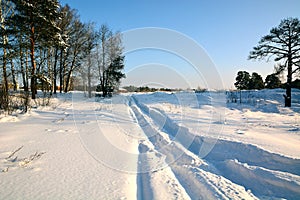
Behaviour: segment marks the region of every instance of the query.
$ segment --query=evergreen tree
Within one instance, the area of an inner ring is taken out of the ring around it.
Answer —
[[[65,5],[65,6],[60,8],[59,12],[60,12],[61,19],[58,21],[58,25],[60,29],[60,33],[62,40],[61,45],[56,46],[59,58],[59,83],[60,93],[62,93],[64,86],[65,78],[66,66],[67,60],[70,55],[68,55],[69,51],[66,50],[72,45],[70,42],[70,36],[72,32],[72,23],[77,16],[77,12],[73,9],[71,9],[69,5]]]
[[[249,85],[249,89],[255,89],[260,90],[264,88],[264,83],[262,78],[261,75],[257,74],[259,73],[253,72],[251,77]]]
[[[109,66],[107,70],[107,76],[109,81],[108,83],[108,87],[114,88],[118,88],[120,84],[121,79],[126,77],[125,76],[125,74],[121,72],[124,68],[124,56],[118,56],[118,57],[113,60],[113,61]]]
[[[100,84],[97,91],[102,91],[104,97],[106,97],[110,91],[118,87],[121,78],[126,77],[121,71],[124,67],[124,58],[122,55],[122,50],[123,50],[122,46],[121,37],[120,33],[114,33],[109,29],[107,25],[101,25],[99,32],[99,39],[97,47],[97,59],[98,69]]]
[[[60,6],[58,0],[11,0],[15,5],[15,10],[16,12],[13,20],[18,28],[23,34],[27,36],[28,41],[30,50],[31,70],[31,85],[32,99],[36,98],[37,87],[37,83],[36,64],[35,52],[38,47],[47,46],[51,46],[55,41],[60,40],[59,29],[55,22],[59,18],[59,14],[58,10]]]
[[[273,28],[270,30],[270,34],[263,37],[260,39],[258,46],[254,47],[253,51],[250,52],[249,59],[261,59],[267,57],[268,59],[273,56],[275,57],[274,61],[283,61],[284,65],[283,63],[281,70],[287,69],[287,75],[286,94],[284,95],[285,99],[285,107],[291,107],[291,90],[293,74],[297,73],[300,69],[300,23],[299,19],[295,18],[288,18],[283,20],[282,20],[278,27]]]
[[[250,89],[250,82],[251,78],[249,73],[245,71],[239,71],[236,78],[236,82],[234,83],[235,87],[239,90],[245,90]]]
[[[281,86],[281,82],[277,75],[275,74],[271,74],[267,76],[265,80],[265,87],[269,89],[271,89],[280,88]]]
[[[9,22],[13,15],[13,10],[12,8],[13,6],[11,2],[7,0],[0,0],[0,41],[1,39],[0,46],[1,59],[2,71],[2,77],[1,75],[0,80],[2,79],[1,83],[0,100],[0,108],[4,109],[4,110],[8,111],[9,107],[8,96],[9,96],[8,79],[8,72],[7,68],[8,64],[8,52],[10,48],[9,39],[9,33],[8,26]]]

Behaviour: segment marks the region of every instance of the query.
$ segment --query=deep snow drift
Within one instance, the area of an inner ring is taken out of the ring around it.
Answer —
[[[9,117],[0,115],[0,199],[259,199],[296,199],[300,197],[300,90],[293,90],[293,108],[283,108],[283,90],[264,90],[252,92],[234,93],[208,92],[196,94],[191,92],[135,94],[118,95],[110,99],[101,99],[97,98],[87,99],[79,92],[59,96],[53,100],[51,107],[32,109],[29,114]],[[232,94],[236,99],[242,97],[242,103],[231,103]]]

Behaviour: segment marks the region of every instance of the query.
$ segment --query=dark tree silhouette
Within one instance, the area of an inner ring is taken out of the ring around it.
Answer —
[[[275,74],[271,74],[267,76],[265,80],[265,87],[269,89],[271,89],[280,88],[281,86],[281,82],[277,75]]]
[[[239,71],[236,78],[236,82],[234,83],[235,87],[239,90],[245,90],[250,89],[249,87],[251,79],[250,74],[246,71]]]
[[[264,83],[262,78],[261,75],[257,74],[259,73],[253,72],[251,77],[249,85],[249,89],[255,89],[260,90],[264,88]]]
[[[267,57],[268,61],[273,55],[275,61],[280,61],[284,63],[281,68],[281,70],[287,70],[287,75],[286,94],[284,95],[285,99],[285,107],[291,107],[291,89],[292,77],[300,68],[300,23],[299,19],[295,18],[288,18],[282,20],[278,27],[272,28],[269,35],[262,37],[257,46],[250,52],[249,59],[262,59]]]

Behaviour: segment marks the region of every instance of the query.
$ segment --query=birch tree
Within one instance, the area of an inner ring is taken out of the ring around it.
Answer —
[[[101,25],[99,32],[99,41],[97,47],[97,59],[99,78],[100,83],[98,90],[102,92],[103,96],[106,97],[108,93],[117,88],[121,78],[126,77],[121,71],[124,67],[124,58],[122,55],[123,48],[122,47],[121,34],[117,32],[117,33],[113,34],[113,32],[109,29],[107,25]]]

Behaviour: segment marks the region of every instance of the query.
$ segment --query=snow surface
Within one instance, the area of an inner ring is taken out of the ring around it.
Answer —
[[[195,94],[191,92],[133,94],[117,95],[110,99],[87,98],[80,92],[62,95],[54,99],[50,107],[39,107],[24,115],[0,116],[0,199],[300,199],[300,90],[293,90],[293,108],[283,108],[283,90],[264,90],[237,94],[242,96],[242,104],[226,102],[226,94],[221,92],[208,92]]]

